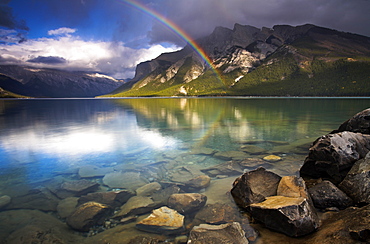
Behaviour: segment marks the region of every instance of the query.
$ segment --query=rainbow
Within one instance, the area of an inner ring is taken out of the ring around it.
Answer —
[[[183,30],[178,25],[161,14],[149,8],[143,4],[133,0],[118,0],[129,5],[141,11],[146,14],[150,15],[168,28],[170,29],[182,39],[190,45],[207,64],[214,72],[219,80],[222,81],[221,75],[220,74],[218,70],[214,66],[212,61],[202,48],[192,39],[192,37]]]

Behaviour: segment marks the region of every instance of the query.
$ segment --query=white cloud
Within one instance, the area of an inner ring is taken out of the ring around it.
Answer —
[[[22,64],[37,67],[43,67],[85,71],[94,71],[104,73],[118,78],[133,78],[136,65],[142,62],[153,59],[165,52],[170,52],[180,49],[176,46],[164,47],[158,44],[145,49],[135,49],[127,47],[122,42],[116,43],[100,41],[85,41],[78,37],[67,35],[56,38],[44,38],[34,39],[13,45],[0,45],[2,52],[0,56],[0,64]],[[50,64],[32,63],[27,61],[38,57],[58,57],[67,61],[64,63]],[[52,31],[52,33],[62,33],[63,31],[58,32],[62,28]]]
[[[62,27],[54,30],[50,30],[48,31],[48,35],[66,35],[74,33],[78,30],[70,28],[64,27]]]

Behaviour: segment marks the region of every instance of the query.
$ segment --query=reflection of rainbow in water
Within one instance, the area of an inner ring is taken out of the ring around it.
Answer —
[[[199,55],[207,64],[214,72],[219,80],[222,81],[221,75],[220,74],[218,70],[214,66],[212,61],[202,48],[192,39],[192,37],[183,30],[175,23],[154,10],[149,8],[143,4],[133,0],[118,0],[125,3],[151,16],[157,20],[165,26],[170,29],[182,39],[188,43]]]

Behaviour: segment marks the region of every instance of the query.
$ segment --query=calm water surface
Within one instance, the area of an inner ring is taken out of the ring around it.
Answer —
[[[202,169],[217,165],[228,160],[212,155],[195,155],[189,152],[195,149],[211,148],[220,152],[241,151],[245,145],[253,145],[265,150],[258,154],[246,152],[247,157],[262,158],[267,155],[274,154],[281,157],[282,161],[267,164],[268,168],[283,176],[297,173],[306,155],[308,145],[318,137],[338,128],[340,124],[358,112],[370,107],[370,99],[364,98],[192,98],[158,98],[156,99],[78,99],[0,100],[0,196],[6,194],[14,198],[22,191],[18,189],[44,187],[44,183],[56,177],[67,179],[79,179],[78,170],[87,165],[102,168],[125,169],[126,165],[132,170],[164,160],[173,160],[176,165],[188,165]],[[146,178],[150,181],[177,181],[170,177],[171,171]],[[212,190],[212,182],[209,191],[205,190],[210,202],[220,200],[217,194],[220,190]],[[219,184],[224,187],[222,193],[230,189],[231,185]],[[238,176],[230,176],[230,182]],[[101,182],[101,176],[93,179]]]

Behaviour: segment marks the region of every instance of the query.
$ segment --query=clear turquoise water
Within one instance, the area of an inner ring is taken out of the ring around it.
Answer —
[[[277,154],[287,159],[271,166],[271,170],[284,174],[295,174],[306,156],[302,153],[297,153],[296,148],[314,141],[318,137],[338,128],[340,124],[362,110],[370,107],[370,98],[187,98],[150,98],[146,99],[51,99],[29,100],[0,100],[0,194],[11,194],[11,188],[16,185],[39,184],[59,175],[74,174],[84,165],[94,165],[98,167],[106,167],[125,165],[136,167],[174,156],[187,153],[193,148],[207,147],[220,151],[237,151],[246,143],[253,143],[266,150],[265,154],[249,156],[258,158],[271,154]],[[203,169],[226,161],[209,156],[194,156],[184,157],[184,164],[191,164]],[[277,150],[276,145],[283,145],[281,141],[286,143]],[[226,185],[225,190],[229,189],[231,185]]]

